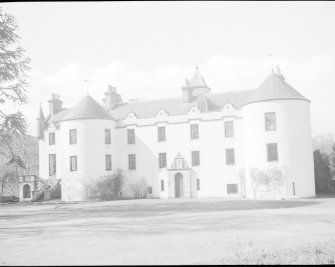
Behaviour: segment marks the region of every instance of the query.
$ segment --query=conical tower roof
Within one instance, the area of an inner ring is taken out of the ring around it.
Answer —
[[[70,120],[87,119],[100,119],[113,120],[112,116],[108,114],[106,110],[90,96],[86,94],[86,96],[82,98],[80,102],[70,110],[67,113],[61,120],[62,121]]]
[[[279,100],[292,99],[310,101],[302,95],[290,85],[286,83],[285,79],[283,75],[279,73],[271,73],[263,82],[250,96],[244,103],[244,105],[252,103],[257,102],[272,100]]]
[[[195,74],[194,74],[189,83],[189,86],[192,87],[207,87],[207,85],[204,79],[200,73],[199,72],[198,68],[197,66],[196,70]]]
[[[45,120],[45,119],[42,108],[41,103],[40,106],[37,118],[35,119],[41,120]]]

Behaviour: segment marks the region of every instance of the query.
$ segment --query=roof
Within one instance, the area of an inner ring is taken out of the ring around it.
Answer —
[[[196,68],[196,72],[195,73],[191,79],[189,83],[189,86],[192,87],[197,87],[202,86],[207,87],[207,85],[204,79],[200,73],[199,74],[198,68]]]
[[[44,114],[43,113],[42,106],[40,105],[39,113],[38,114],[37,119],[41,120],[45,120]]]
[[[153,100],[137,102],[125,103],[118,104],[111,112],[112,116],[117,120],[124,119],[128,113],[132,112],[136,114],[138,118],[145,118],[154,117],[160,109],[164,109],[170,116],[187,114],[192,106],[198,106],[197,100],[193,101],[190,103],[184,103],[182,97],[176,98],[170,98]],[[205,95],[209,103],[208,107],[208,111],[220,110],[225,104],[230,103],[236,107],[236,108],[240,109],[245,100],[253,91],[249,90],[250,91],[237,91],[215,94],[211,94]]]
[[[286,82],[284,76],[279,73],[273,73],[267,76],[267,77],[254,93],[250,95],[250,97],[245,101],[244,105],[256,102],[271,100],[290,99],[305,100],[310,101],[302,95]]]

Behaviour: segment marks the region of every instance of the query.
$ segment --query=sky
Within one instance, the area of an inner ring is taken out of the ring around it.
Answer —
[[[335,133],[335,2],[273,2],[217,2],[186,1],[182,2],[46,2],[4,3],[0,4],[4,11],[15,16],[19,26],[18,33],[21,38],[21,44],[26,50],[26,55],[30,57],[32,70],[29,74],[29,104],[20,108],[26,116],[29,126],[29,133],[35,135],[35,120],[41,103],[45,115],[48,115],[48,103],[51,93],[59,94],[65,108],[76,104],[87,92],[100,103],[108,84],[115,86],[124,100],[137,97],[144,99],[152,99],[181,96],[181,87],[193,74],[197,65],[213,93],[241,90],[256,89],[269,74],[273,66],[279,65],[287,82],[311,101],[311,119],[313,136],[324,133]]]

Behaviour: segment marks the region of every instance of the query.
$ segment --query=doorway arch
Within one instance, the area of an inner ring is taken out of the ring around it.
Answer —
[[[23,188],[23,198],[31,198],[31,190],[29,185],[27,184],[25,184]]]
[[[183,197],[183,176],[180,172],[176,173],[174,178],[175,182],[175,198],[179,198]]]

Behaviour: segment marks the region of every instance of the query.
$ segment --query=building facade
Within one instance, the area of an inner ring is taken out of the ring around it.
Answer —
[[[314,169],[310,117],[310,101],[303,96],[287,83],[279,70],[270,74],[256,90],[219,93],[214,94],[197,69],[194,75],[181,89],[181,97],[146,101],[124,102],[114,87],[109,86],[102,106],[89,95],[84,96],[76,106],[66,109],[57,95],[53,95],[49,101],[49,115],[45,118],[41,109],[37,121],[37,134],[39,142],[40,177],[51,179],[61,179],[62,201],[80,201],[86,198],[85,187],[96,178],[110,174],[118,168],[124,170],[127,178],[122,192],[123,196],[132,197],[131,185],[139,179],[146,179],[149,196],[157,198],[234,197],[242,197],[254,199],[276,199],[300,197],[311,197],[315,195]]]

